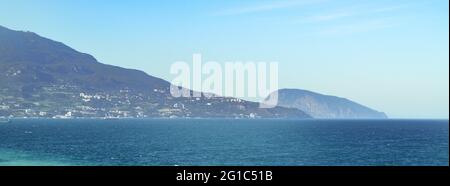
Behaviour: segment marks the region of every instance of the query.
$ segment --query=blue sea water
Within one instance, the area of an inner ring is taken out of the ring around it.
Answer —
[[[251,120],[205,119],[144,119],[98,120],[82,119],[60,120],[30,119],[17,119],[9,123],[0,124],[0,165],[170,165],[287,165],[291,166],[312,165],[326,166],[331,165],[440,165],[449,166],[449,120]]]

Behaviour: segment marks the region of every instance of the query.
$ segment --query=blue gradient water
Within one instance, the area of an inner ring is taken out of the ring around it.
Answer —
[[[212,119],[172,120],[158,119],[138,120],[58,120],[27,119],[29,120],[15,120],[11,123],[0,124],[0,165],[445,165],[449,166],[448,120],[222,120]]]

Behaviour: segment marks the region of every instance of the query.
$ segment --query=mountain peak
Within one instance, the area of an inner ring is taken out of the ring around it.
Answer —
[[[54,41],[40,36],[33,32],[16,31],[4,27],[0,27],[0,62],[31,63],[47,64],[56,63],[93,63],[98,61],[93,56],[79,52],[63,44],[63,43]]]
[[[310,91],[298,89],[279,89],[278,92],[278,105],[283,107],[300,109],[315,118],[386,118],[385,113],[379,112],[370,108],[360,104],[344,98],[334,96],[326,95],[321,94]]]
[[[48,39],[31,32],[16,31],[3,27],[0,29],[0,68],[4,68],[4,72],[12,72],[5,74],[10,82],[21,81],[22,83],[16,82],[18,85],[31,83],[39,85],[41,83],[45,85],[51,84],[56,82],[76,85],[94,89],[120,89],[126,87],[138,89],[145,89],[149,90],[155,87],[165,86],[169,84],[163,80],[148,75],[140,71],[127,69],[99,63],[94,57],[88,54],[82,53],[62,43]],[[13,72],[21,72],[20,75],[12,76]]]
[[[212,98],[175,98],[170,93],[170,83],[162,79],[151,76],[139,70],[128,69],[100,63],[90,55],[79,52],[61,43],[40,36],[30,32],[23,32],[0,28],[0,71],[6,73],[0,73],[0,108],[9,108],[0,110],[0,116],[25,117],[199,117],[208,118],[212,117],[233,118],[307,118],[311,117],[299,109],[277,107],[268,109],[260,109],[258,103],[241,100],[236,103],[235,98],[216,97]]]

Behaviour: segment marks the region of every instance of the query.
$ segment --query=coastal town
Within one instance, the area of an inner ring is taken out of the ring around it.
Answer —
[[[146,93],[133,91],[129,89],[123,89],[116,91],[111,91],[91,92],[85,91],[81,92],[79,87],[71,85],[55,85],[47,87],[40,87],[38,91],[25,96],[4,96],[13,94],[0,93],[0,116],[12,118],[53,118],[57,119],[74,118],[138,118],[159,117],[166,118],[189,117],[196,117],[197,114],[193,113],[190,108],[194,107],[198,108],[203,107],[205,115],[214,110],[219,108],[226,109],[228,108],[217,107],[226,103],[234,103],[235,107],[233,110],[245,111],[246,108],[244,100],[236,98],[213,97],[209,98],[205,97],[195,98],[173,98],[167,90],[155,89]],[[234,118],[256,118],[259,116],[255,113],[243,113],[233,115]],[[3,93],[8,89],[2,89]],[[222,112],[227,112],[223,109]],[[214,108],[209,110],[212,106]]]

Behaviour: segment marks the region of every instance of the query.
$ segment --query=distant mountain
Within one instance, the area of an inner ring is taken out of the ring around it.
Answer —
[[[244,118],[307,118],[311,117],[298,109],[278,107],[267,109],[260,109],[257,103],[234,98],[217,97],[211,98],[175,98],[170,95],[170,83],[162,79],[151,76],[141,71],[113,66],[100,63],[91,55],[79,52],[61,43],[40,36],[31,32],[14,31],[0,26],[0,116],[21,117],[55,117],[59,118],[82,117],[199,117]]]
[[[289,108],[296,108],[301,110],[305,112],[315,118],[387,118],[386,114],[377,111],[347,99],[333,96],[324,95],[309,91],[305,90],[295,89],[282,89],[278,91],[278,106]]]

